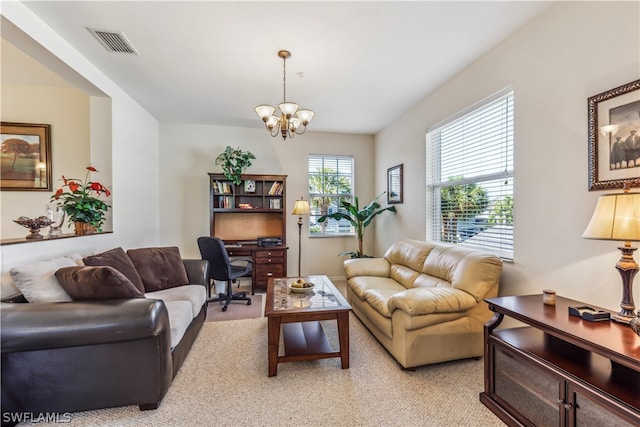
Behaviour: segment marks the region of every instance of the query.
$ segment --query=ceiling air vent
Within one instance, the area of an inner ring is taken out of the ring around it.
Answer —
[[[131,44],[123,33],[110,31],[87,28],[101,43],[109,52],[113,52],[140,55]]]

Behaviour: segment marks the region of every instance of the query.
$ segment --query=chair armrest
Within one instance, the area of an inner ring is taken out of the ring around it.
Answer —
[[[464,291],[454,288],[432,287],[425,287],[423,288],[412,288],[399,292],[391,297],[388,302],[388,307],[390,312],[399,309],[411,315],[422,315],[436,313],[453,313],[466,311],[475,306],[477,302],[473,296]]]
[[[230,264],[233,265],[239,265],[238,262],[243,263],[242,267],[243,266],[245,267],[250,265],[253,266],[253,260],[249,258],[234,258],[230,260]]]
[[[164,303],[160,300],[141,298],[123,300],[79,301],[56,303],[26,303],[18,304],[2,303],[0,317],[2,327],[0,331],[0,346],[3,353],[81,346],[140,339],[161,335],[170,331],[168,311]]]
[[[343,264],[345,273],[347,279],[358,276],[365,276],[388,277],[390,276],[390,263],[384,258],[358,258],[352,259],[345,260]]]
[[[209,272],[210,266],[208,260],[196,259],[183,259],[184,264],[190,284],[199,284],[204,286],[208,286],[209,280]]]

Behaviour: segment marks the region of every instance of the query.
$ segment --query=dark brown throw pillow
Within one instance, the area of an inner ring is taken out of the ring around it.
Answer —
[[[96,267],[88,266],[63,267],[56,271],[55,275],[63,289],[70,295],[73,300],[93,300],[116,299],[144,298],[143,293],[138,290],[131,282],[128,278],[114,268],[107,266],[100,266]]]
[[[151,292],[188,284],[189,283],[186,271],[178,247],[155,247],[149,248],[131,249],[126,252],[133,263],[142,280],[146,292]]]
[[[131,281],[131,282],[140,292],[144,293],[145,289],[139,274],[130,259],[122,248],[118,247],[95,255],[84,257],[83,260],[84,264],[88,266],[108,266],[112,267],[121,273]]]

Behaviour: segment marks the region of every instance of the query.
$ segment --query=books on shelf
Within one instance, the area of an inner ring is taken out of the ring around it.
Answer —
[[[214,189],[215,193],[224,194],[231,194],[232,190],[231,186],[229,182],[225,182],[215,181],[212,185]]]
[[[227,209],[231,209],[235,207],[235,203],[234,198],[233,196],[220,196],[219,199],[219,208]]]
[[[284,188],[284,186],[282,182],[274,181],[268,192],[268,195],[282,195]]]

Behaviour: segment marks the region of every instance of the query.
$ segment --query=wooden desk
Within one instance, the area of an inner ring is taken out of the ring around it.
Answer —
[[[242,257],[249,258],[253,261],[252,284],[251,294],[255,294],[256,287],[266,288],[269,278],[282,277],[287,276],[287,254],[288,246],[261,247],[254,245],[228,245],[227,250],[229,257]]]
[[[480,394],[480,400],[509,426],[552,425],[564,426],[597,425],[640,426],[640,339],[629,326],[611,321],[591,322],[568,314],[568,307],[588,305],[597,308],[597,306],[557,296],[555,307],[543,304],[541,295],[529,295],[486,299],[490,309],[497,314],[485,326],[485,391]],[[505,315],[520,321],[528,326],[509,329],[497,329]]]

